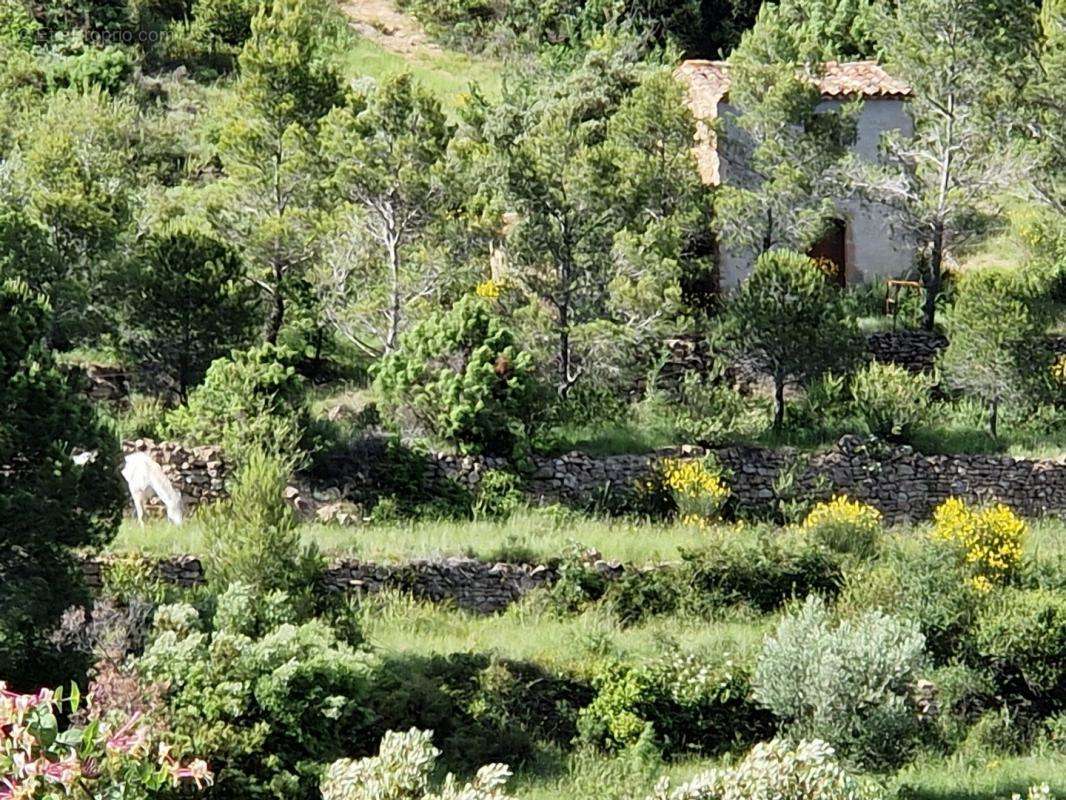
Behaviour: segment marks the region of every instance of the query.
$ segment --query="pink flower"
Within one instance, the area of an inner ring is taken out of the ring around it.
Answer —
[[[182,780],[192,780],[198,789],[212,785],[213,781],[213,776],[205,761],[201,759],[196,759],[183,766],[175,765],[166,767],[176,785]]]
[[[64,787],[69,790],[82,774],[81,764],[75,755],[72,753],[58,762],[50,763],[43,769],[42,773],[45,778]]]
[[[136,712],[124,724],[107,739],[106,746],[107,750],[133,754],[136,751],[143,751],[148,742],[148,731],[146,726],[135,727],[140,720],[142,713]]]

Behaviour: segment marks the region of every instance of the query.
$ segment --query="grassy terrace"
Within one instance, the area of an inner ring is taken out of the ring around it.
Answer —
[[[466,556],[489,561],[521,561],[538,562],[556,558],[574,546],[597,549],[605,559],[641,564],[677,559],[681,550],[710,546],[722,539],[757,535],[751,528],[723,527],[706,532],[693,527],[585,517],[532,510],[501,520],[466,522],[418,520],[347,528],[307,523],[301,528],[305,542],[315,544],[329,556],[354,556],[366,561],[396,562],[419,558]],[[116,552],[139,552],[159,556],[200,553],[203,549],[203,525],[194,518],[180,529],[160,520],[149,523],[143,528],[127,518],[110,549]],[[1045,519],[1031,521],[1027,552],[1041,560],[1066,559],[1066,519]],[[901,535],[925,530],[924,525],[909,529],[898,529]]]
[[[499,92],[501,65],[492,61],[474,58],[465,54],[449,51],[420,52],[403,56],[385,49],[366,38],[355,37],[344,55],[347,74],[354,78],[367,76],[379,79],[402,73],[409,73],[436,96],[449,114],[453,114],[472,84],[476,84],[491,97]]]

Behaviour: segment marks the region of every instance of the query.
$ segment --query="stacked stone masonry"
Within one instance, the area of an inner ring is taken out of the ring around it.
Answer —
[[[1066,461],[1018,459],[992,455],[923,455],[906,446],[892,446],[855,436],[845,436],[829,451],[805,458],[791,449],[774,450],[751,447],[727,447],[712,451],[728,473],[727,480],[737,507],[753,511],[775,502],[774,482],[786,467],[796,470],[796,489],[801,495],[823,497],[844,494],[879,508],[890,522],[927,519],[936,506],[954,495],[975,502],[1003,502],[1028,517],[1066,512]],[[579,505],[612,489],[624,491],[650,474],[656,461],[665,456],[698,457],[707,452],[699,448],[687,447],[653,454],[593,457],[577,452],[554,458],[533,458],[534,468],[526,483],[527,491],[539,502],[561,502]],[[498,469],[507,465],[500,459],[439,455],[432,455],[427,481],[453,480],[473,488],[487,469]]]
[[[213,503],[225,496],[225,480],[227,471],[220,447],[214,446],[187,447],[173,442],[155,442],[149,439],[137,439],[123,443],[123,453],[144,452],[160,464],[173,486],[181,492],[188,508],[194,508],[200,505]],[[158,516],[164,513],[163,505],[156,497],[149,502],[149,510]]]
[[[906,446],[895,446],[856,436],[845,436],[830,450],[807,457],[788,449],[775,450],[752,447],[725,447],[712,451],[727,473],[726,480],[737,508],[755,511],[775,503],[774,482],[786,468],[795,471],[797,493],[821,498],[843,493],[877,507],[891,522],[926,520],[938,504],[955,495],[973,502],[1003,502],[1028,517],[1066,513],[1066,461],[1021,459],[995,455],[923,455]],[[581,507],[607,492],[625,492],[652,473],[661,457],[699,457],[708,452],[696,447],[684,447],[650,454],[597,457],[575,452],[555,457],[533,457],[531,470],[525,473],[525,489],[534,503],[558,502]],[[222,496],[225,467],[217,448],[186,448],[142,441],[127,443],[127,450],[142,449],[156,457],[192,503],[210,502]],[[487,470],[511,468],[506,458],[428,454],[423,480],[428,493],[448,481],[475,490]],[[362,465],[361,477],[390,468],[385,461]],[[352,475],[335,475],[334,483],[351,489],[357,484]]]
[[[375,593],[385,589],[409,592],[417,597],[435,602],[451,601],[461,608],[480,613],[491,613],[502,610],[533,589],[555,581],[557,573],[553,567],[521,564],[489,563],[463,558],[450,558],[436,561],[422,560],[401,564],[372,564],[351,560],[335,562],[328,567],[323,576],[323,590],[333,592]],[[204,572],[201,562],[196,557],[180,556],[156,562],[156,573],[161,580],[188,588],[204,583]],[[85,560],[82,567],[89,589],[101,588],[110,559],[104,558]],[[603,565],[606,571],[621,571],[619,565]]]

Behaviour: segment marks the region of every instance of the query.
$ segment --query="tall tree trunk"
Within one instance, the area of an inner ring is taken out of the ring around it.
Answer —
[[[390,293],[390,302],[388,314],[388,329],[386,334],[385,349],[386,353],[392,352],[397,343],[399,332],[402,309],[401,296],[401,259],[399,238],[394,221],[394,217],[390,211],[385,217],[386,240],[385,245],[389,267]]]
[[[994,400],[990,403],[989,414],[989,422],[991,434],[994,440],[998,439],[998,400]]]
[[[784,395],[784,381],[775,376],[774,379],[774,413],[773,430],[779,431],[783,428],[785,410]]]
[[[271,308],[264,336],[265,340],[272,345],[276,345],[285,317],[285,300],[283,282],[285,275],[285,266],[279,261],[275,261],[272,266],[273,280],[271,288]]]
[[[944,228],[943,223],[938,221],[934,227],[931,256],[925,278],[925,293],[923,307],[923,328],[927,331],[932,331],[935,325],[936,305],[942,286],[942,271],[944,252]]]

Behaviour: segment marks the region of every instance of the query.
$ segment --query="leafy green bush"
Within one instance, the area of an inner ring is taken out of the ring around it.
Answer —
[[[973,636],[976,653],[1002,695],[1031,705],[1039,716],[1048,716],[1066,709],[1066,624],[1066,599],[1061,592],[1046,590],[1015,590],[1007,589],[978,615]]]
[[[879,559],[850,572],[840,601],[842,608],[852,615],[877,608],[892,609],[895,614],[916,623],[926,639],[926,647],[935,663],[943,664],[955,660],[967,644],[976,615],[982,604],[982,594],[973,586],[968,569],[960,563],[954,548],[948,544],[929,539],[895,538],[884,547]]]
[[[449,310],[429,317],[402,336],[398,349],[375,365],[376,386],[396,414],[422,427],[429,434],[470,451],[508,454],[527,441],[531,424],[542,408],[542,395],[536,379],[532,356],[520,348],[514,335],[486,299],[468,294]]]
[[[714,769],[671,791],[668,783],[662,783],[648,800],[760,800],[764,798],[787,798],[791,800],[875,800],[884,794],[873,784],[866,783],[839,764],[834,749],[821,740],[804,740],[792,745],[786,741],[777,740],[756,745],[740,764],[733,768]]]
[[[537,664],[505,660],[478,653],[458,653],[445,656],[404,654],[383,659],[373,671],[367,706],[374,719],[367,737],[373,742],[389,729],[409,725],[432,730],[448,767],[465,772],[475,770],[480,764],[500,760],[528,761],[536,755],[538,746],[547,743],[564,749],[577,734],[576,722],[577,710],[591,702],[594,692],[583,682],[569,676],[552,673]]]
[[[57,60],[48,71],[48,81],[58,88],[73,88],[81,92],[88,92],[96,88],[114,95],[119,93],[132,73],[136,62],[130,51],[123,47],[109,46],[101,48],[89,47],[78,54]]]
[[[757,397],[746,397],[730,385],[721,374],[704,376],[690,371],[683,379],[674,413],[674,424],[682,441],[710,446],[724,444],[736,439],[756,436],[770,426],[771,412]]]
[[[341,759],[330,765],[321,784],[322,800],[381,800],[388,798],[395,800],[512,800],[503,790],[511,773],[505,764],[493,764],[481,767],[473,781],[464,785],[459,783],[451,773],[447,775],[439,792],[430,792],[429,786],[440,751],[432,745],[432,732],[412,728],[406,734],[388,730],[382,739],[378,755],[357,760]]]
[[[751,698],[750,671],[729,657],[712,660],[700,655],[680,653],[673,649],[646,663],[635,665],[609,662],[598,668],[591,679],[598,695],[580,713],[578,722],[582,740],[593,745],[615,749],[635,745],[649,725],[663,753],[678,754],[695,750],[706,753],[713,753],[740,746],[747,746],[773,732],[772,719]]]
[[[489,469],[482,474],[474,495],[472,507],[474,518],[508,518],[519,510],[526,502],[526,497],[522,491],[522,480],[512,472],[499,469]]]
[[[911,689],[925,664],[924,639],[915,623],[873,611],[854,619],[833,624],[830,611],[823,600],[812,596],[798,609],[784,618],[765,642],[755,670],[754,697],[773,712],[789,735],[797,738],[816,737],[832,744],[846,757],[868,766],[885,766],[901,764],[915,745],[920,726],[917,710],[911,699]]]
[[[239,48],[251,36],[251,23],[258,7],[256,0],[195,0],[193,8],[194,29],[197,35],[208,42],[214,42]]]
[[[290,475],[289,466],[278,457],[265,454],[257,450],[249,454],[231,482],[228,499],[206,512],[205,524],[206,566],[209,583],[219,594],[232,584],[240,583],[261,594],[284,590],[308,608],[323,565],[314,547],[302,547],[294,510],[283,497]]]
[[[744,604],[763,612],[773,611],[791,599],[814,593],[831,596],[839,592],[843,579],[839,560],[823,548],[796,537],[771,535],[751,539],[726,541],[707,549],[682,552],[682,558],[686,568],[685,580],[688,587],[684,602],[696,611],[706,611],[722,605]]]
[[[299,624],[283,594],[259,598],[239,584],[233,584],[219,600],[214,631],[210,631],[193,607],[186,605],[161,606],[156,612],[153,633],[143,655],[134,661],[135,670],[146,682],[166,684],[165,706],[169,727],[182,743],[190,743],[216,770],[216,790],[224,797],[318,800],[317,777],[322,766],[346,754],[357,744],[368,720],[365,706],[369,668],[366,658],[338,640],[329,626],[317,620]]]
[[[173,383],[182,400],[201,379],[212,362],[249,341],[253,324],[258,320],[257,291],[245,279],[245,267],[239,255],[221,242],[196,231],[170,228],[152,232],[140,242],[128,274],[119,312],[120,339],[122,350],[138,363],[158,366]]]
[[[203,383],[190,394],[187,405],[176,409],[168,415],[167,425],[171,435],[198,443],[220,444],[229,458],[238,463],[256,449],[300,460],[308,438],[309,415],[305,407],[304,385],[294,366],[295,354],[288,350],[265,344],[248,350],[234,352],[227,358],[219,358],[210,365]]]
[[[931,378],[920,373],[913,373],[899,366],[872,362],[853,375],[851,386],[853,412],[862,420],[870,434],[894,441],[907,441],[914,429],[926,421],[930,402],[930,391],[934,382]]]
[[[71,667],[45,640],[64,609],[83,598],[81,575],[72,548],[104,545],[114,535],[121,517],[123,497],[114,465],[120,460],[118,442],[81,391],[57,365],[54,354],[43,343],[52,329],[51,309],[44,298],[32,292],[22,281],[0,280],[0,674],[14,684],[59,683],[68,678]],[[75,450],[97,451],[97,458],[79,467],[71,458]]]

